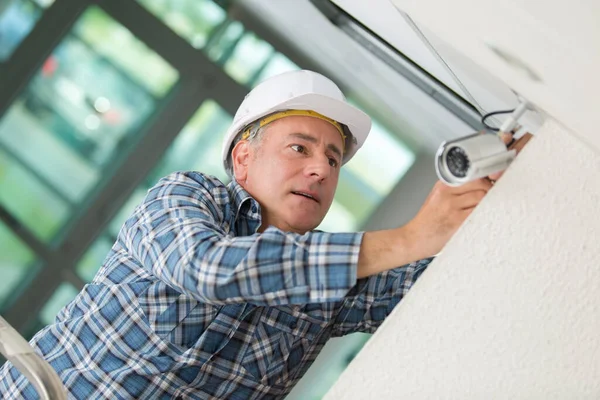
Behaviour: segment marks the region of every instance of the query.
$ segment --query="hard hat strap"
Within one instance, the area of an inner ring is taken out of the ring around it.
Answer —
[[[255,133],[257,129],[253,131],[252,127],[256,127],[260,128],[274,121],[285,117],[298,115],[301,116],[308,116],[320,119],[330,123],[338,130],[342,138],[343,147],[342,152],[344,151],[347,136],[346,136],[340,123],[319,113],[309,110],[285,110],[287,111],[282,111],[271,114],[261,119],[243,132],[241,139],[246,140]]]

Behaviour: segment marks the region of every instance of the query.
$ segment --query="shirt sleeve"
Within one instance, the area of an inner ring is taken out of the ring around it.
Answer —
[[[282,231],[271,226],[262,233],[236,237],[227,234],[226,226],[235,222],[226,220],[224,209],[213,196],[214,191],[208,182],[188,174],[178,173],[163,179],[153,188],[131,218],[125,224],[123,241],[126,249],[145,268],[172,287],[205,303],[224,304],[247,302],[260,305],[301,304],[340,301],[355,284],[359,251],[363,233],[333,233],[313,232],[302,235]]]
[[[412,287],[434,258],[428,258],[372,276],[358,280],[356,285],[347,295],[336,318],[333,336],[341,336],[356,332],[373,333]]]

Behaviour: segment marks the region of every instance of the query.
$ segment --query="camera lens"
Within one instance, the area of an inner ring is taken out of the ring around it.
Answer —
[[[452,147],[447,153],[446,157],[448,170],[450,171],[450,173],[456,177],[462,178],[466,176],[470,165],[470,162],[465,151],[460,147]]]

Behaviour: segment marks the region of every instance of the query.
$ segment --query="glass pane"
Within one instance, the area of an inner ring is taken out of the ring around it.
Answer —
[[[134,192],[120,209],[116,216],[112,219],[104,233],[94,242],[86,252],[76,267],[77,274],[86,282],[91,282],[102,264],[117,238],[119,231],[127,219],[133,212],[136,206],[141,203],[147,192],[147,185],[140,185]]]
[[[147,186],[143,185],[137,188],[121,208],[117,214],[112,220],[108,226],[107,237],[111,242],[111,243],[115,241],[122,226],[130,215],[131,215],[137,205],[140,204],[146,195],[146,187]]]
[[[327,232],[351,232],[356,230],[356,218],[343,206],[335,198],[326,216],[317,229]]]
[[[14,103],[0,123],[0,147],[13,154],[45,184],[56,189],[68,202],[79,202],[98,180],[100,171],[83,154],[93,155],[84,146],[83,141],[77,142],[81,134],[73,129],[61,114],[64,110],[59,104],[53,104],[52,100],[56,93],[50,83],[36,76],[32,83],[24,92],[19,100]],[[62,102],[66,108],[69,105]]]
[[[125,29],[96,7],[91,7],[82,16],[73,29],[57,47],[0,121],[0,149],[11,155],[11,189],[2,193],[2,200],[11,211],[22,220],[34,219],[38,212],[31,199],[21,204],[23,197],[42,199],[53,219],[52,229],[26,225],[44,239],[50,240],[72,213],[103,180],[108,178],[106,168],[135,141],[142,125],[161,103],[161,96],[171,89],[178,77],[177,72]],[[21,182],[16,176],[26,176]],[[17,205],[17,211],[8,204]],[[145,68],[138,68],[141,61]]]
[[[232,122],[232,116],[225,111],[218,103],[210,100],[204,102],[195,114],[185,126],[171,145],[161,160],[132,195],[113,219],[104,233],[90,248],[78,264],[77,271],[81,278],[89,282],[101,266],[103,261],[115,240],[123,224],[146,195],[147,191],[161,178],[173,172],[194,170],[213,175],[226,182],[228,178],[221,164],[221,144],[226,130]]]
[[[62,283],[41,310],[39,318],[42,324],[47,325],[52,324],[60,310],[76,297],[78,293],[78,290],[70,284],[66,283]]]
[[[162,97],[169,91],[178,78],[178,74],[176,70],[139,40],[128,30],[116,22],[100,9],[92,6],[81,18],[74,30],[80,37],[100,55],[114,63],[116,67],[120,67],[128,78],[141,85],[155,96]],[[135,112],[134,108],[127,111]]]
[[[17,220],[31,231],[40,239],[47,241],[51,239],[66,221],[71,210],[67,202],[52,191],[33,173],[12,157],[6,152],[0,149],[0,202]]]
[[[147,9],[196,48],[204,50],[211,60],[223,66],[224,70],[238,82],[250,87],[255,86],[257,82],[281,72],[298,69],[296,65],[280,53],[276,53],[271,45],[251,32],[246,31],[240,22],[228,18],[225,10],[211,0],[181,0],[176,2],[167,0],[137,0]]]
[[[338,185],[334,199],[346,211],[343,215],[351,218],[348,220],[338,220],[336,217],[336,225],[347,226],[352,227],[352,231],[359,229],[362,223],[376,207],[381,198],[373,192],[368,182],[362,180],[354,174],[345,166],[341,170]],[[338,213],[327,217],[331,218],[342,215],[339,211]],[[334,230],[339,231],[339,229]]]
[[[30,273],[35,261],[35,254],[28,248],[16,237],[11,233],[10,229],[0,222],[0,305],[4,304],[7,297],[11,295],[22,279]]]
[[[225,71],[233,78],[240,83],[245,85],[257,78],[262,70],[266,65],[274,51],[272,46],[252,33],[246,33],[236,45],[232,55],[224,65]]]
[[[285,56],[280,53],[276,53],[271,58],[268,63],[261,71],[253,83],[253,87],[254,86],[263,80],[268,78],[285,72],[292,71],[300,69],[300,67],[294,63]]]
[[[86,282],[91,282],[112,247],[114,241],[115,240],[106,235],[104,235],[95,241],[82,258],[78,264],[76,269],[79,276]]]
[[[202,105],[182,130],[176,139],[167,151],[166,154],[149,176],[146,183],[147,188],[156,183],[158,179],[172,172],[180,170],[193,170],[200,171],[206,174],[213,175],[224,181],[228,180],[221,161],[221,145],[226,131],[232,122],[232,116],[214,101],[208,100]]]
[[[285,400],[300,400],[313,399],[311,400],[323,399],[328,391],[333,385],[366,343],[372,335],[364,333],[355,333],[341,338],[332,339],[337,343],[334,345],[335,351],[327,351],[327,347],[302,379],[285,398]]]
[[[166,0],[138,0],[140,3],[161,20],[174,31],[189,42],[196,48],[203,48],[207,43],[217,27],[225,21],[226,17],[226,12],[211,0],[183,0],[178,1]]]
[[[209,44],[205,48],[209,58],[215,62],[222,64],[231,56],[237,44],[241,39],[244,33],[243,25],[237,21],[228,21],[228,23],[224,25],[224,29],[219,30],[214,36]]]
[[[394,136],[376,121],[373,121],[372,128],[367,141],[353,159],[346,164],[346,168],[362,180],[369,183],[373,190],[381,197],[385,197],[391,190],[410,167],[414,161],[415,157],[413,152],[404,145]]]
[[[233,21],[220,35],[216,35],[211,45],[207,50],[210,58],[216,62],[223,64],[224,71],[238,82],[250,88],[256,86],[260,81],[280,73],[299,69],[298,66],[281,53],[277,53],[270,44],[251,32],[244,32],[243,27],[239,22]]]
[[[21,42],[31,31],[43,12],[41,8],[29,0],[5,0],[0,2],[0,62],[6,61],[12,54]]]
[[[53,4],[56,1],[54,0],[33,0],[35,3],[42,7],[46,8]]]

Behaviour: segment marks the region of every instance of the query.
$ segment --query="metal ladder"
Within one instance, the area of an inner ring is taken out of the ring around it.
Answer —
[[[65,389],[59,377],[52,367],[40,356],[39,356],[29,344],[7,321],[0,317],[0,353],[18,369],[33,385],[42,400],[67,400],[67,395]]]

